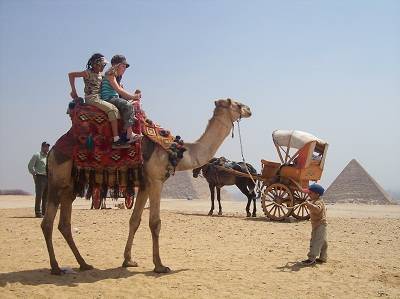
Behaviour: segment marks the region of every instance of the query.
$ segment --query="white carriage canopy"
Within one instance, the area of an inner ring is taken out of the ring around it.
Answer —
[[[280,157],[283,163],[288,163],[292,162],[294,158],[298,155],[301,149],[306,145],[310,143],[316,144],[312,148],[308,158],[312,158],[313,150],[320,155],[322,160],[321,166],[323,167],[325,156],[328,146],[327,142],[309,133],[297,130],[275,130],[272,134],[273,141],[276,147],[281,149],[286,154],[284,159],[279,151],[278,152]],[[293,155],[289,154],[290,149],[296,149],[300,150]]]
[[[309,133],[301,131],[295,130],[275,130],[272,134],[273,140],[276,145],[282,146],[299,149],[308,143],[314,141],[318,141],[316,142],[323,146],[328,143],[327,142]]]

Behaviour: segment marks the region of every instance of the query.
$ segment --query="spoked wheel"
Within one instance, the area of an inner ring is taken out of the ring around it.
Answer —
[[[304,205],[299,205],[301,206],[294,207],[291,215],[297,219],[302,220],[307,220],[310,218],[310,214],[308,208]],[[297,190],[293,191],[294,205],[297,205],[302,203],[310,199],[309,195],[307,193]]]
[[[293,200],[293,196],[289,188],[284,185],[279,183],[276,183],[264,188],[263,193],[261,196],[261,202],[264,213],[267,217],[273,220],[282,220],[289,216],[292,212]]]
[[[99,187],[94,187],[92,193],[92,208],[96,209],[100,209],[101,205],[102,207],[102,202],[103,200],[101,195],[101,191]]]
[[[125,205],[127,209],[131,209],[133,207],[134,201],[134,197],[135,196],[126,194],[125,197]]]

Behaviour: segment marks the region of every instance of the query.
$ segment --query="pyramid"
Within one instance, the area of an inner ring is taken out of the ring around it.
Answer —
[[[210,199],[210,194],[209,187],[207,181],[203,178],[193,178],[192,171],[179,171],[181,172],[176,172],[174,176],[172,176],[165,182],[161,196],[161,198],[186,199]],[[221,199],[230,199],[230,194],[222,189],[221,195]]]
[[[367,172],[354,158],[348,164],[333,182],[326,191],[324,195],[324,199],[326,202],[337,203],[354,203],[377,204],[394,204],[389,195],[384,190]]]

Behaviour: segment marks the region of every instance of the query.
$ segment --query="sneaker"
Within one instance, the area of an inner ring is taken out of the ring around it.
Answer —
[[[323,263],[326,263],[326,260],[319,258],[317,258],[316,261],[316,263],[321,263],[319,264]]]
[[[112,148],[114,149],[129,148],[130,146],[130,144],[124,142],[120,139],[117,141],[113,141],[112,144]]]
[[[303,260],[301,263],[306,266],[310,266],[316,263],[316,260],[306,259],[308,260]]]

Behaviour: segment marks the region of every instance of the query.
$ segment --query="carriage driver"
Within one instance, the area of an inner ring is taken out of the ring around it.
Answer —
[[[324,188],[318,184],[311,184],[308,189],[302,190],[310,195],[310,200],[303,202],[309,210],[312,229],[310,244],[310,247],[307,260],[302,261],[302,264],[307,266],[312,265],[316,263],[325,263],[327,260],[327,250],[328,246],[327,239],[327,231],[326,210],[325,205],[323,201],[322,196],[324,192]]]

